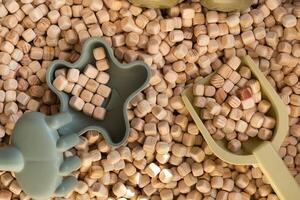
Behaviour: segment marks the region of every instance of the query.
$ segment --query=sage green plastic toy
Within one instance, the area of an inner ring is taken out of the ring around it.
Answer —
[[[215,10],[225,12],[241,11],[245,10],[250,7],[253,2],[253,0],[200,0],[201,5],[211,10]]]
[[[193,2],[200,2],[201,5],[211,10],[215,10],[224,12],[241,11],[242,11],[250,7],[253,2],[253,0],[199,0]],[[184,0],[128,0],[132,3],[137,6],[145,7],[150,8],[171,8],[177,4],[183,1]]]
[[[248,56],[247,56],[242,59],[242,64],[248,66],[254,76],[261,84],[262,95],[271,102],[272,108],[269,114],[276,118],[276,126],[274,131],[274,135],[271,141],[263,141],[257,138],[252,138],[245,142],[243,144],[241,151],[234,153],[231,152],[226,148],[227,140],[214,140],[199,117],[199,108],[193,106],[193,101],[192,88],[190,87],[186,88],[182,93],[182,97],[183,101],[205,140],[215,155],[226,162],[237,165],[252,165],[260,167],[261,170],[268,179],[274,190],[281,200],[300,200],[300,188],[279,156],[278,151],[284,139],[288,133],[289,126],[288,125],[288,116],[286,108],[280,98],[256,65],[252,59]],[[211,75],[199,81],[204,84],[208,84],[212,75]]]
[[[140,7],[155,8],[170,8],[183,1],[184,0],[129,0],[131,3],[135,5]]]
[[[15,172],[17,182],[20,185],[24,192],[34,199],[48,199],[53,196],[62,196],[69,192],[77,183],[77,179],[69,174],[80,167],[80,159],[76,156],[65,158],[62,153],[79,143],[79,136],[88,130],[96,130],[100,132],[109,144],[115,147],[120,145],[127,139],[129,132],[129,124],[127,116],[127,105],[130,99],[143,89],[147,84],[151,73],[145,63],[139,61],[128,64],[120,64],[114,56],[112,50],[101,38],[89,38],[83,46],[81,57],[74,63],[67,62],[58,60],[53,62],[49,67],[46,74],[46,80],[49,87],[59,98],[60,102],[60,113],[50,116],[46,116],[42,113],[36,112],[25,113],[17,122],[13,131],[11,139],[11,145],[0,149],[0,169],[2,170]],[[107,85],[112,88],[112,92],[110,96],[102,106],[106,107],[107,112],[104,120],[100,121],[87,116],[80,112],[74,110],[68,106],[70,95],[55,89],[52,84],[55,70],[61,68],[77,68],[82,71],[86,65],[90,63],[94,64],[95,61],[93,57],[92,50],[98,47],[104,47],[110,67],[108,71],[111,78]]]

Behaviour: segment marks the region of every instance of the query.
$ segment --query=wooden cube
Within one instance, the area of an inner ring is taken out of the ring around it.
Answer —
[[[243,111],[241,109],[237,108],[233,108],[230,113],[229,115],[229,119],[230,118],[236,121],[240,120],[243,115]]]
[[[62,68],[55,70],[54,75],[55,73],[55,77],[59,77],[57,76],[61,75],[65,77],[67,73],[67,69],[65,68]]]
[[[274,128],[276,124],[276,120],[272,117],[266,116],[264,116],[265,119],[264,120],[263,127],[269,129],[273,129]]]
[[[16,99],[16,91],[12,90],[9,90],[5,92],[5,102],[9,102],[17,100]]]
[[[18,105],[14,102],[9,102],[5,104],[4,107],[4,114],[6,114],[8,116],[14,114],[16,114],[18,111]]]
[[[80,74],[78,79],[77,84],[81,85],[82,87],[86,87],[85,86],[89,79],[86,75],[82,74]]]
[[[99,72],[98,76],[96,77],[96,81],[101,84],[107,84],[110,79],[110,77],[108,73],[104,72]]]
[[[85,89],[81,92],[80,97],[83,101],[87,103],[90,102],[93,96],[93,93]]]
[[[194,84],[193,87],[193,94],[196,96],[203,96],[204,94],[204,85],[202,84]]]
[[[85,87],[86,89],[93,93],[95,93],[97,90],[99,86],[99,83],[96,81],[92,79],[89,79]]]
[[[98,106],[94,109],[93,116],[94,118],[99,120],[103,120],[105,118],[106,110],[103,108]]]
[[[93,54],[95,59],[98,60],[104,59],[106,56],[105,51],[103,47],[99,47],[97,48],[96,48],[93,50]]]
[[[30,99],[27,105],[27,109],[31,111],[38,111],[38,110],[40,106],[40,102],[33,99]]]
[[[209,85],[205,85],[204,90],[204,95],[207,97],[213,97],[214,96],[216,92],[216,88],[213,86]]]
[[[204,108],[206,104],[206,98],[202,96],[198,97],[194,97],[193,101],[193,105],[200,108]]]
[[[108,86],[101,84],[100,85],[97,90],[97,94],[98,94],[106,98],[109,97],[109,96],[111,92],[111,88],[108,87]]]
[[[79,96],[81,92],[83,89],[83,87],[81,85],[77,84],[76,83],[71,92],[71,94],[75,96]]]
[[[253,95],[250,87],[244,87],[236,91],[236,93],[238,97],[241,101],[243,101],[252,97]]]
[[[257,134],[258,138],[259,138],[263,140],[270,140],[272,137],[273,133],[270,129],[264,128],[260,128],[258,132],[258,136]]]
[[[252,117],[250,121],[251,126],[255,128],[261,128],[264,122],[264,118],[265,119],[263,114],[259,112],[256,112]]]
[[[159,165],[158,167],[155,163],[151,163],[145,168],[145,172],[149,175],[147,176],[153,177],[157,176],[160,172],[160,170]]]
[[[251,71],[248,67],[244,66],[241,66],[239,69],[239,71],[240,75],[244,78],[249,79],[251,78]]]
[[[258,111],[262,113],[267,113],[271,107],[271,103],[270,102],[266,100],[263,100],[259,102],[258,107]],[[300,97],[297,98],[300,99]]]
[[[227,147],[230,151],[235,152],[239,151],[241,149],[241,145],[242,145],[240,141],[236,139],[234,139],[230,141],[227,145]],[[233,197],[229,197],[229,199],[239,199],[241,198],[240,193],[229,193]],[[236,196],[234,196],[231,194],[236,194]]]
[[[104,101],[104,97],[102,97],[102,96],[98,94],[94,94],[92,98],[91,103],[95,105],[96,106],[101,106]]]
[[[76,96],[72,96],[69,101],[69,105],[74,109],[78,111],[81,111],[83,109],[84,103],[84,102],[80,97]]]
[[[7,190],[2,190],[0,193],[0,199],[4,200],[8,200],[12,198],[13,193],[11,191]],[[1,4],[0,7],[1,9]]]
[[[221,111],[222,107],[218,104],[216,102],[210,101],[208,103],[207,101],[206,107],[209,113],[213,115],[219,115],[219,114]]]
[[[64,76],[60,75],[58,77],[57,76],[53,82],[53,85],[57,90],[62,91],[63,91],[63,89],[67,86],[68,82],[68,81]]]
[[[228,79],[233,71],[233,70],[229,65],[225,64],[223,64],[219,69],[218,67],[217,73],[225,79],[225,80]]]
[[[230,58],[227,62],[228,65],[234,70],[235,70],[240,66],[241,62],[240,58],[236,56],[234,56]]]
[[[257,136],[258,132],[258,129],[255,128],[250,125],[249,125],[246,131],[246,133],[249,137],[253,137]]]
[[[246,121],[240,120],[236,122],[236,126],[235,129],[237,132],[244,133],[246,130],[248,126],[249,125],[245,122]]]
[[[30,99],[30,96],[23,92],[20,92],[17,96],[17,102],[24,106],[26,106]]]
[[[3,86],[4,90],[16,90],[18,86],[18,83],[16,79],[8,79],[4,81]]]
[[[66,87],[65,87],[63,91],[67,93],[71,93],[75,84],[76,83],[70,82],[69,81]]]
[[[255,42],[255,37],[252,31],[250,29],[249,31],[243,32],[241,35],[242,40],[245,45],[249,45]]]
[[[228,79],[235,84],[237,84],[241,78],[241,76],[237,71],[233,71],[229,77]]]
[[[23,31],[22,36],[27,43],[28,41],[28,43],[32,41],[36,36],[35,32],[31,29],[29,28],[30,29],[25,29],[27,30]]]
[[[232,90],[234,86],[233,82],[231,82],[228,78],[224,83],[223,87],[224,91],[228,93]]]
[[[67,79],[69,82],[73,82],[74,83],[78,81],[80,72],[78,69],[76,69],[72,68],[68,70],[67,75]]]
[[[254,79],[250,79],[252,80],[247,81],[246,85],[250,87],[253,94],[255,94],[259,92],[260,92],[261,89],[259,81]]]
[[[109,69],[109,65],[106,59],[101,59],[103,60],[100,60],[96,62],[96,66],[99,71],[105,71]]]
[[[83,107],[83,113],[89,116],[93,116],[91,115],[93,114],[95,107],[96,106],[90,103],[85,103]]]
[[[89,64],[85,67],[84,71],[83,71],[86,76],[92,79],[95,79],[97,77],[98,73],[98,71],[93,65]]]
[[[5,95],[6,95],[5,91],[1,90],[0,91],[0,102],[4,102],[5,100]]]
[[[210,38],[215,38],[219,36],[219,30],[220,32],[219,27],[217,24],[208,24],[207,27],[208,34]]]
[[[255,102],[253,98],[248,98],[248,99],[241,101],[242,108],[245,110],[246,109],[254,108],[256,106]]]

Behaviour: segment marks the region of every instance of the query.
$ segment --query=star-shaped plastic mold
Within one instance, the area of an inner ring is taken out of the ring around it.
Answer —
[[[127,114],[127,105],[130,100],[148,84],[150,75],[150,71],[147,65],[141,61],[137,61],[126,64],[120,63],[115,57],[112,50],[103,39],[97,37],[93,37],[84,42],[80,58],[75,63],[71,63],[59,60],[53,62],[49,67],[46,76],[47,83],[50,89],[59,97],[60,103],[60,112],[69,112],[72,116],[72,123],[59,129],[59,133],[63,135],[73,133],[80,135],[89,130],[96,130],[100,132],[108,143],[113,146],[119,146],[124,143],[124,142],[128,136],[130,130]],[[71,95],[59,91],[52,85],[55,70],[62,68],[76,68],[82,71],[88,63],[95,65],[95,60],[92,53],[93,49],[98,47],[103,47],[105,51],[108,63],[110,67],[107,72],[110,74],[110,80],[107,85],[112,89],[110,97],[105,101],[103,106],[106,108],[107,112],[104,120],[97,120],[90,117],[81,112],[73,110],[69,105],[69,99]]]

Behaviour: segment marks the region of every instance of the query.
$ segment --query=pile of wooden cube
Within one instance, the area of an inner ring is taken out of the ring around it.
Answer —
[[[106,85],[109,82],[110,78],[109,74],[105,71],[109,69],[109,68],[104,49],[102,47],[93,49],[93,54],[96,61],[96,66],[91,64],[87,64],[82,74],[79,69],[73,68],[68,69],[64,68],[59,69],[55,71],[55,79],[53,82],[54,87],[59,91],[63,91],[67,93],[72,95],[69,101],[69,105],[74,109],[78,111],[81,111],[85,114],[99,120],[103,120],[107,111],[102,106],[103,102],[110,96],[111,92],[111,88]]]
[[[263,140],[269,140],[272,138],[273,130],[277,121],[272,117],[268,113],[271,108],[271,103],[267,100],[262,98],[262,94],[259,81],[253,77],[250,69],[245,66],[240,66],[241,61],[238,57],[234,56],[227,60],[227,62],[221,65],[215,74],[210,78],[210,83],[206,85],[198,83],[193,84],[194,104],[195,106],[201,108],[200,112],[200,116],[203,121],[207,129],[211,134],[213,138],[217,140],[226,139],[228,142],[227,146],[230,151],[236,152],[240,150],[243,142],[248,140],[250,138],[257,137]]]

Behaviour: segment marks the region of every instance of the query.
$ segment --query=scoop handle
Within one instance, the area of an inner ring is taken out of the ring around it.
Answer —
[[[280,200],[296,200],[300,199],[300,188],[280,157],[277,152],[274,148],[271,142],[264,142],[254,150],[253,154],[258,161],[258,165],[264,174],[268,179],[273,189],[278,196]]]

